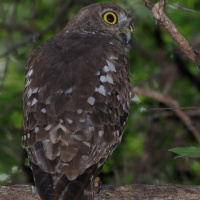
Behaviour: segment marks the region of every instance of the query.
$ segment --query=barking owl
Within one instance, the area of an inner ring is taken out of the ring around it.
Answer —
[[[130,48],[133,26],[131,17],[122,9],[116,5],[105,3],[96,3],[88,6],[80,10],[76,16],[70,21],[62,31],[36,48],[31,55],[27,62],[26,69],[26,75],[23,98],[24,120],[24,133],[22,139],[22,145],[27,151],[36,186],[42,200],[80,200],[93,199],[93,181],[97,177],[110,154],[112,153],[121,140],[123,133],[123,129],[128,116],[130,99],[129,66],[126,51]]]

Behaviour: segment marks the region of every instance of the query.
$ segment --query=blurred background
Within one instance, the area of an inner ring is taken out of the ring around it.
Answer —
[[[122,141],[117,149],[107,162],[100,176],[104,184],[129,184],[133,183],[156,184],[200,184],[200,159],[182,158],[173,159],[176,155],[168,150],[175,147],[198,146],[198,137],[194,137],[194,127],[197,134],[200,130],[200,109],[188,109],[177,112],[177,109],[167,110],[159,109],[169,107],[200,107],[200,74],[198,69],[179,49],[164,28],[155,23],[151,12],[146,8],[143,0],[113,0],[108,1],[86,0],[14,0],[0,0],[0,7],[0,184],[33,184],[33,179],[28,164],[26,152],[21,146],[21,136],[23,131],[22,112],[22,96],[24,80],[24,73],[26,62],[31,52],[40,44],[59,32],[77,12],[81,8],[91,3],[104,2],[109,2],[117,4],[124,8],[133,17],[134,25],[134,45],[129,53],[130,63],[132,93],[131,110]],[[172,0],[165,3],[165,10],[170,19],[174,22],[180,31],[197,50],[200,48],[200,0],[183,1]],[[193,10],[199,12],[192,12],[178,8],[170,3]],[[160,108],[155,111],[148,108]]]

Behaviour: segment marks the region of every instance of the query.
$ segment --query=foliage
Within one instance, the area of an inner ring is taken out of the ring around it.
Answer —
[[[196,66],[190,61],[180,52],[178,47],[163,27],[156,25],[151,13],[145,6],[143,0],[115,0],[109,1],[75,0],[69,5],[56,22],[51,26],[49,26],[66,5],[67,1],[62,0],[42,1],[20,1],[2,0],[0,4],[0,56],[0,81],[0,184],[28,183],[32,182],[30,169],[29,171],[27,167],[27,158],[25,152],[21,147],[21,135],[23,131],[22,120],[22,96],[24,80],[24,71],[27,59],[31,52],[40,44],[59,32],[81,7],[96,2],[110,2],[115,3],[123,7],[132,16],[135,25],[134,32],[134,42],[132,50],[129,53],[131,77],[131,87],[135,86],[157,92],[170,97],[177,101],[181,107],[198,107],[200,98],[200,73]],[[147,108],[162,108],[167,106],[161,102],[141,95],[133,94],[131,106],[131,110],[122,141],[115,153],[111,156],[103,169],[101,176],[104,183],[128,184],[133,182],[157,184],[161,183],[194,184],[200,184],[199,174],[200,166],[198,159],[183,158],[179,159],[173,159],[174,154],[167,151],[174,147],[198,146],[198,142],[183,121],[174,114],[173,110],[167,110],[152,111]],[[189,41],[198,50],[200,46],[200,22],[199,24],[200,14],[179,9],[167,3],[166,2],[165,10],[167,14]],[[193,10],[200,11],[200,4],[198,0],[180,1],[171,0],[171,2]],[[197,128],[200,130],[200,115],[199,110],[195,110],[189,109],[184,111],[190,118]],[[24,43],[13,49],[20,42]],[[183,156],[183,151],[179,152],[175,151]],[[25,40],[31,35],[31,40]]]
[[[190,157],[199,158],[200,156],[200,149],[195,147],[177,147],[169,150],[169,151],[173,152],[179,155],[181,155],[177,157]]]

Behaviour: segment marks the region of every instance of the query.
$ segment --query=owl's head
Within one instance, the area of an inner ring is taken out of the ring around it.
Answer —
[[[74,17],[67,25],[65,29],[71,30],[75,30],[96,31],[94,30],[101,31],[105,31],[115,36],[121,41],[124,46],[124,47],[128,48],[130,45],[132,39],[133,25],[132,19],[129,14],[128,14],[120,7],[116,5],[108,3],[99,3],[95,4],[92,4],[80,10]]]

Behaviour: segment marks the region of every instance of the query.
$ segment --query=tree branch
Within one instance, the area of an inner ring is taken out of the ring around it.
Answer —
[[[198,11],[186,8],[173,3],[167,0],[167,4],[168,3],[173,6],[180,9],[187,11],[196,13],[200,14],[200,12]]]
[[[200,200],[200,186],[195,186],[173,185],[145,185],[133,184],[135,185],[117,186],[111,185],[103,186],[101,192],[98,194],[96,194],[94,200],[124,200],[128,199],[133,200],[167,200],[171,199],[176,200]],[[34,186],[18,185],[14,186],[0,186],[0,200],[40,200],[39,196]]]
[[[173,109],[172,110],[180,119],[187,128],[192,132],[194,136],[200,144],[200,134],[198,130],[194,124],[193,125],[192,121],[188,115],[180,109],[178,108],[180,107],[178,103],[178,102],[173,99],[162,94],[154,91],[148,90],[143,89],[138,87],[133,87],[132,90],[133,95],[135,93],[139,95],[144,95],[148,97],[153,99],[158,100],[158,101],[163,103],[169,107]]]
[[[164,11],[164,0],[160,0],[154,5],[151,0],[144,0],[146,7],[150,9],[152,12],[154,19],[164,26],[171,36],[176,42],[179,46],[182,51],[186,54],[188,58],[192,60],[198,67],[200,70],[200,55],[195,49],[187,40],[179,31],[172,21],[167,17]]]

